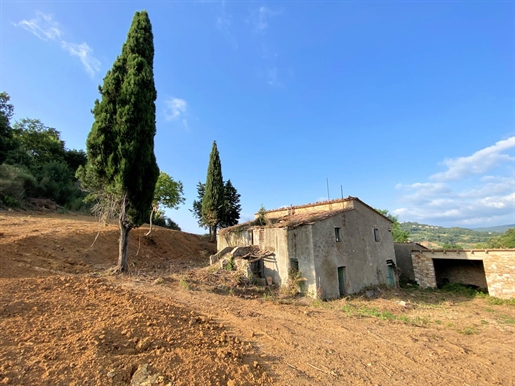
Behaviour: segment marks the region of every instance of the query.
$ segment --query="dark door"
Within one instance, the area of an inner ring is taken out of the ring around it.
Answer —
[[[338,267],[338,278],[339,292],[340,296],[344,296],[345,294],[345,290],[346,284],[345,280],[346,274],[346,267],[342,266],[343,267]]]

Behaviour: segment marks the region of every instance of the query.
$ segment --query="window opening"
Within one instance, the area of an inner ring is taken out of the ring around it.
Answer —
[[[335,230],[335,238],[336,242],[340,242],[341,240],[341,229],[338,227],[336,227]]]
[[[379,242],[380,240],[379,233],[379,229],[375,228],[374,228],[374,238],[376,242]]]
[[[292,258],[294,259],[290,259],[291,271],[294,272],[298,272],[299,270],[299,264],[298,259]]]

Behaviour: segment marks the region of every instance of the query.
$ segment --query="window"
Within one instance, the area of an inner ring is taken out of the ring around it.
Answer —
[[[341,240],[341,232],[339,227],[336,227],[335,230],[335,238],[336,242],[340,242]]]
[[[298,259],[292,258],[294,259],[290,259],[290,269],[292,273],[297,273],[299,270],[299,264]]]
[[[374,238],[376,242],[379,242],[380,240],[379,233],[379,229],[375,228],[374,228]]]

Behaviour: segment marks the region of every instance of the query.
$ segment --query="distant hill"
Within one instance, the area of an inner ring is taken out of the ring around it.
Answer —
[[[452,244],[459,245],[466,249],[473,248],[476,243],[486,243],[490,238],[502,234],[504,230],[482,230],[454,227],[448,228],[413,222],[400,223],[401,230],[410,232],[410,240],[414,242],[424,243],[433,247],[440,247],[446,244]]]
[[[481,231],[494,232],[503,233],[507,230],[511,228],[515,228],[515,224],[506,224],[508,225],[503,225],[490,227],[472,228],[471,229],[475,231]]]

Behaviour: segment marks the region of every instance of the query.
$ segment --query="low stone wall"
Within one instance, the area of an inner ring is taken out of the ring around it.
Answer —
[[[434,251],[412,251],[412,257],[415,279],[421,288],[436,288],[437,284],[433,259],[468,260],[481,260],[483,263],[488,291],[491,296],[507,299],[515,298],[515,249],[509,249],[507,250],[481,250],[459,251],[446,251],[442,250]]]

